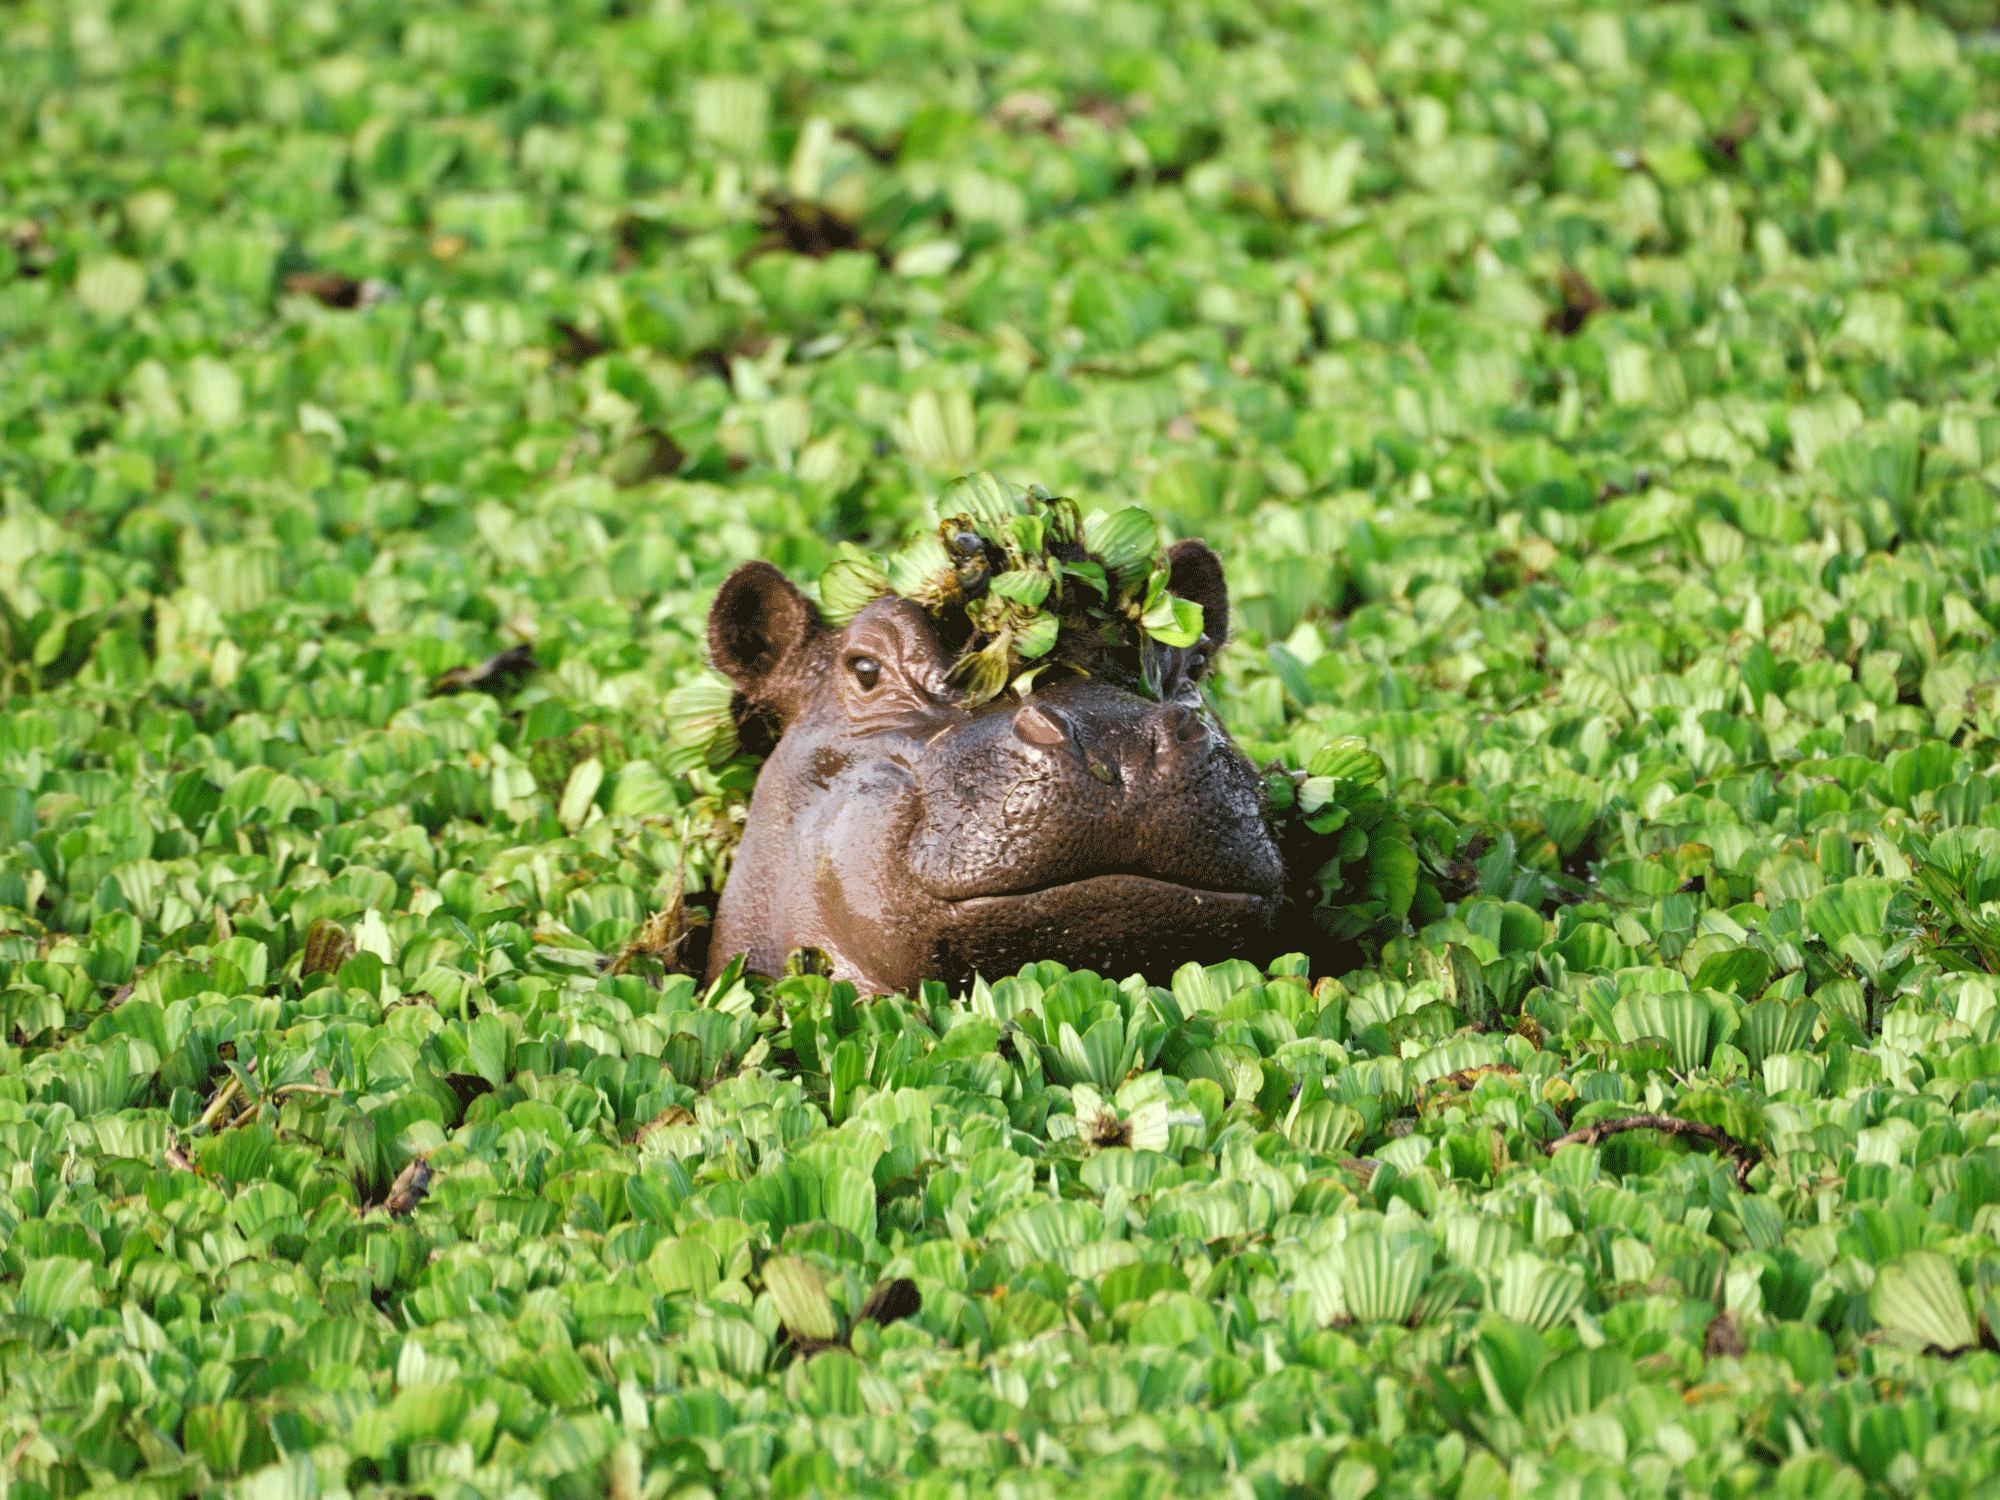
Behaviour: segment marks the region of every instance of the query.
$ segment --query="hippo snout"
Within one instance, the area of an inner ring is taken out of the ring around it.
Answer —
[[[1118,748],[1113,743],[1116,737],[1103,735],[1093,726],[1093,745],[1088,747],[1068,714],[1054,704],[1031,699],[1013,712],[1014,735],[1027,744],[1049,750],[1072,749],[1083,756],[1085,767],[1096,779],[1113,785],[1119,780]],[[1203,712],[1178,703],[1160,705],[1146,715],[1125,754],[1132,758],[1171,756],[1211,738],[1211,728]],[[1111,751],[1108,755],[1091,753],[1093,748]]]
[[[912,877],[927,894],[951,902],[1038,892],[1100,876],[1134,876],[1208,893],[1274,900],[1283,880],[1279,856],[1261,819],[1262,787],[1253,769],[1212,724],[1197,700],[1154,704],[1124,690],[1090,682],[1063,683],[1013,708],[973,716],[931,741],[917,767],[919,811],[910,846]]]

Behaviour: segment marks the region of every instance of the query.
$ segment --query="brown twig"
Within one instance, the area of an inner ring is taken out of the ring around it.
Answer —
[[[1704,1141],[1736,1160],[1735,1176],[1739,1190],[1745,1190],[1748,1172],[1761,1155],[1757,1148],[1738,1140],[1718,1127],[1662,1114],[1642,1114],[1600,1121],[1570,1132],[1547,1143],[1545,1150],[1552,1155],[1558,1148],[1573,1144],[1597,1145],[1607,1136],[1637,1129],[1652,1129],[1667,1134]]]
[[[267,1101],[275,1101],[291,1094],[306,1094],[336,1098],[343,1097],[340,1090],[315,1084],[295,1083],[280,1086],[254,1101],[220,1128],[235,1128],[249,1123],[256,1119]],[[199,1124],[211,1124],[220,1107],[226,1104],[239,1083],[233,1077],[200,1119]]]
[[[668,973],[692,972],[681,955],[685,946],[696,931],[710,924],[707,913],[687,903],[684,886],[685,844],[683,837],[682,878],[676,881],[676,895],[665,908],[649,917],[633,937],[610,963],[607,972],[613,975],[626,974],[640,957],[651,957]]]
[[[211,1127],[223,1113],[239,1091],[240,1082],[233,1074],[227,1081],[196,1122],[198,1127]]]

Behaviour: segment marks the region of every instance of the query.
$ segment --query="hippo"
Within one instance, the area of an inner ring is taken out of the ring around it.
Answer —
[[[1136,971],[1164,978],[1179,963],[1225,957],[1269,931],[1283,890],[1282,860],[1265,821],[1263,780],[1207,709],[1198,687],[1229,630],[1229,602],[1220,560],[1200,541],[1180,541],[1169,551],[1169,590],[1201,607],[1203,635],[1190,647],[1153,646],[1152,695],[1105,675],[1076,675],[972,708],[948,680],[953,662],[929,613],[905,597],[876,598],[839,630],[775,567],[760,561],[740,565],[720,588],[707,621],[711,660],[735,684],[734,712],[777,737],[759,773],[739,847],[716,911],[708,964],[711,980],[739,953],[752,973],[779,974],[791,952],[815,948],[864,993],[909,992],[926,979],[962,984],[976,974],[999,976],[1042,958],[1117,976]]]

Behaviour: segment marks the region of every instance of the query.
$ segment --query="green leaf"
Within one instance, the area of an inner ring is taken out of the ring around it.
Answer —
[[[1875,937],[1881,934],[1889,905],[1898,890],[1897,882],[1879,877],[1858,877],[1826,888],[1805,904],[1806,923],[1836,952],[1844,951],[1845,940],[1854,936]]]
[[[1401,830],[1383,827],[1370,840],[1368,854],[1370,893],[1383,901],[1389,921],[1400,922],[1410,908],[1417,889],[1419,862],[1415,849]]]
[[[982,471],[951,481],[938,496],[937,509],[940,515],[966,514],[982,530],[1000,531],[1026,511],[1027,492],[989,472]]]
[[[202,1143],[199,1154],[202,1168],[237,1186],[257,1181],[268,1172],[276,1147],[276,1136],[270,1127],[260,1122],[231,1129]]]
[[[1057,563],[1065,580],[1073,580],[1091,586],[1103,600],[1108,601],[1113,590],[1107,580],[1104,567],[1098,563],[1085,559],[1077,561],[1062,561]]]
[[[1431,1252],[1428,1240],[1418,1240],[1399,1248],[1386,1234],[1351,1234],[1341,1248],[1342,1276],[1346,1305],[1352,1317],[1361,1322],[1404,1322],[1409,1318],[1429,1276]]]
[[[1746,1008],[1737,1040],[1752,1067],[1760,1067],[1766,1058],[1797,1050],[1807,1043],[1819,1019],[1818,1009],[1810,1005],[1790,1005],[1774,1000],[1764,1000]]]
[[[1381,781],[1386,776],[1386,768],[1382,760],[1369,749],[1365,740],[1349,736],[1330,741],[1314,752],[1306,768],[1311,776],[1367,784]]]
[[[72,1310],[97,1305],[91,1265],[78,1259],[57,1256],[34,1260],[25,1267],[12,1300],[14,1311],[23,1316],[53,1323],[61,1322]]]
[[[1695,990],[1709,989],[1729,991],[1744,997],[1754,996],[1761,990],[1771,975],[1771,961],[1760,951],[1749,948],[1740,948],[1729,952],[1713,954],[1704,960],[1690,985]]]
[[[868,603],[896,592],[887,571],[878,561],[850,543],[842,542],[835,562],[822,573],[820,580],[820,602],[823,615],[834,626],[846,625]]]
[[[1950,1261],[1933,1251],[1911,1251],[1879,1269],[1868,1297],[1869,1312],[1880,1325],[1919,1344],[1948,1354],[1969,1347],[1978,1341],[1970,1301]]]
[[[1496,1268],[1490,1306],[1503,1317],[1545,1332],[1566,1320],[1582,1301],[1586,1290],[1581,1276],[1569,1267],[1550,1264],[1535,1254],[1523,1251],[1510,1256]]]
[[[953,561],[935,532],[927,531],[912,540],[888,559],[884,570],[896,594],[925,602],[939,595],[939,590],[948,585],[954,574]]]
[[[1060,621],[1054,616],[1046,613],[1037,613],[1013,632],[1012,643],[1015,653],[1024,660],[1036,660],[1048,654],[1057,644]],[[1004,578],[1012,575],[1000,575]]]
[[[764,1279],[783,1324],[794,1336],[822,1342],[835,1340],[840,1334],[840,1322],[817,1271],[808,1262],[793,1256],[779,1255],[766,1260],[763,1270]]]
[[[75,284],[75,294],[79,302],[92,312],[106,318],[123,318],[137,309],[145,299],[146,279],[144,268],[131,260],[117,256],[103,256],[87,262],[79,269]]]
[[[574,831],[582,826],[592,808],[592,804],[605,777],[605,767],[597,757],[593,756],[574,767],[570,772],[562,792],[558,809],[558,819],[565,828]]]
[[[1133,589],[1153,572],[1159,550],[1159,530],[1152,516],[1139,507],[1128,507],[1114,512],[1093,512],[1084,519],[1084,545],[1099,561],[1120,593]]]
[[[1037,568],[1008,570],[995,576],[990,583],[991,591],[998,596],[1031,608],[1039,607],[1047,597],[1054,581],[1049,572]]]
[[[1535,1328],[1515,1321],[1494,1320],[1482,1327],[1471,1350],[1473,1364],[1492,1410],[1525,1416],[1528,1399],[1547,1357],[1546,1347]]]
[[[1141,624],[1147,635],[1168,647],[1191,647],[1203,634],[1205,617],[1201,605],[1173,594],[1162,594],[1158,602],[1144,612],[1141,618]]]
[[[877,1198],[874,1183],[853,1167],[837,1166],[828,1171],[822,1190],[825,1219],[854,1235],[865,1244],[872,1244],[877,1236]]]
[[[1100,1020],[1081,1035],[1066,1021],[1060,1024],[1058,1049],[1074,1080],[1086,1082],[1105,1093],[1111,1092],[1125,1076],[1131,1060],[1122,1019],[1115,1015]]]
[[[1661,993],[1638,993],[1620,999],[1613,1012],[1618,1035],[1624,1041],[1635,1042],[1644,1037],[1664,1038],[1670,1053],[1672,1066],[1683,1072],[1706,1066],[1712,1046],[1711,1030],[1712,1014],[1708,1003],[1688,991]]]
[[[1548,1364],[1534,1381],[1523,1412],[1533,1429],[1552,1438],[1565,1432],[1574,1419],[1594,1411],[1605,1402],[1625,1393],[1638,1383],[1638,1373],[1630,1357],[1615,1348],[1575,1349]]]
[[[471,1023],[467,1035],[467,1059],[475,1073],[497,1089],[505,1085],[511,1071],[512,1037],[506,1026],[498,1016],[486,1013]]]

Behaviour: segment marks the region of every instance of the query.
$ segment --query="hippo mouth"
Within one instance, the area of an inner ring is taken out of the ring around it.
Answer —
[[[1209,889],[1136,872],[1114,871],[1012,891],[975,894],[948,899],[955,910],[973,912],[997,908],[1007,903],[1073,900],[1093,904],[1100,900],[1156,902],[1164,898],[1199,908],[1208,903],[1227,908],[1233,903],[1238,906],[1269,906],[1272,898],[1256,892]]]
[[[1276,906],[1275,894],[1209,890],[1133,873],[1100,874],[1022,891],[966,896],[947,903],[950,915],[940,936],[940,968],[947,977],[1009,973],[1036,959],[1053,959],[1065,965],[1111,975],[1141,971],[1157,982],[1186,960],[1210,961],[1230,955],[1268,931]]]

